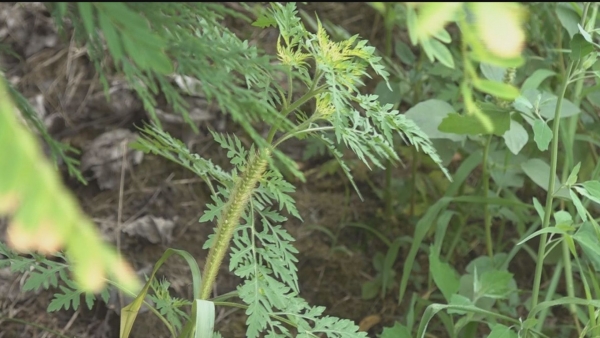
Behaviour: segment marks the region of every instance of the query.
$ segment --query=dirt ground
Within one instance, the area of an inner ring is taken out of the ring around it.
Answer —
[[[0,43],[10,46],[18,55],[0,54],[0,64],[9,79],[33,104],[55,138],[80,149],[89,149],[102,133],[120,129],[132,131],[147,118],[139,100],[117,78],[111,79],[111,102],[106,101],[96,74],[83,49],[67,37],[59,37],[48,13],[41,3],[0,3]],[[328,314],[363,322],[372,337],[381,332],[382,327],[391,325],[403,316],[397,305],[395,289],[387,298],[366,301],[361,298],[361,285],[375,277],[372,258],[377,251],[385,251],[385,245],[361,229],[340,227],[350,222],[363,222],[378,227],[381,204],[367,183],[358,180],[366,201],[361,201],[344,180],[332,175],[318,176],[319,162],[301,163],[307,175],[307,183],[298,185],[294,196],[305,223],[291,221],[284,225],[297,240],[301,293],[311,304],[326,306]],[[121,234],[118,243],[124,256],[139,270],[150,268],[168,247],[186,250],[194,256],[202,268],[206,252],[200,248],[212,230],[212,224],[197,223],[210,196],[203,182],[185,169],[156,156],[145,155],[140,163],[126,169],[122,182],[119,176],[94,179],[93,173],[85,173],[91,182],[86,186],[64,174],[65,181],[109,241],[117,242],[116,225],[151,219],[161,232],[159,242],[137,235]],[[73,337],[119,337],[119,316],[113,309],[119,305],[107,305],[99,300],[91,311],[83,306],[78,311],[64,311],[48,314],[46,309],[52,297],[52,291],[20,293],[24,276],[11,274],[5,268],[0,275],[0,338],[25,337],[54,337],[48,332],[20,321],[35,323]],[[304,5],[306,13],[314,13],[368,39],[377,46],[382,39],[383,27],[375,12],[366,4],[323,3]],[[201,134],[190,134],[185,126],[174,124],[166,127],[174,136],[183,137],[194,151],[224,165],[227,158],[206,132],[207,125],[217,130],[236,132],[236,126],[224,116],[209,111],[209,115],[199,123]],[[174,260],[159,273],[170,281],[173,295],[189,299],[191,295],[189,268],[182,261]],[[226,337],[245,337],[245,317],[242,310],[218,309],[217,329]],[[167,337],[168,333],[160,321],[147,311],[138,317],[132,337]],[[227,272],[225,263],[218,279],[216,293],[221,294],[234,290],[239,281]],[[269,52],[274,50],[274,41],[257,30],[247,33],[246,37]],[[288,143],[283,150],[293,154],[304,148],[302,143]],[[315,226],[322,227],[337,235],[335,243]],[[375,182],[383,182],[383,172],[368,176]],[[236,32],[245,32],[232,20],[231,29]],[[401,251],[397,265],[403,260]]]

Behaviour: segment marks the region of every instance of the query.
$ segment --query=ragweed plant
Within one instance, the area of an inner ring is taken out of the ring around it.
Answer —
[[[203,246],[210,249],[196,298],[208,300],[220,266],[231,245],[229,269],[244,281],[237,289],[238,295],[246,305],[247,337],[257,337],[263,332],[271,336],[292,336],[290,326],[295,328],[298,336],[307,337],[325,334],[331,337],[357,337],[364,336],[351,321],[323,316],[324,307],[312,307],[300,298],[295,255],[297,251],[292,245],[293,239],[281,225],[287,218],[280,213],[284,209],[292,216],[301,218],[289,193],[294,192],[294,186],[285,180],[272,159],[273,153],[282,143],[291,138],[313,137],[321,141],[339,162],[351,183],[352,175],[335,144],[342,144],[349,148],[368,166],[382,167],[386,160],[399,161],[393,147],[393,137],[397,135],[427,154],[437,163],[442,163],[428,139],[415,124],[388,105],[381,105],[375,95],[360,94],[359,89],[369,68],[385,79],[388,75],[379,62],[380,58],[374,55],[375,49],[356,36],[341,42],[332,42],[320,23],[316,33],[308,32],[298,17],[294,4],[273,4],[270,10],[262,15],[254,24],[263,27],[274,26],[279,29],[277,57],[288,80],[287,92],[273,83],[279,96],[266,99],[279,114],[280,121],[273,124],[266,138],[248,149],[244,147],[237,137],[213,133],[214,139],[226,150],[234,169],[229,173],[196,154],[191,154],[181,143],[155,127],[146,127],[142,137],[134,147],[157,154],[181,164],[205,179],[213,191],[212,200],[200,221],[216,221],[216,232]],[[293,98],[297,92],[303,93],[298,99]]]
[[[449,177],[427,136],[410,120],[389,105],[382,105],[376,95],[362,94],[359,90],[370,71],[387,80],[388,75],[373,48],[356,36],[340,42],[333,42],[319,23],[316,33],[309,32],[300,21],[294,4],[274,4],[254,24],[262,27],[275,26],[279,31],[276,66],[270,56],[241,40],[218,23],[224,14],[233,14],[218,4],[57,3],[49,5],[58,25],[68,22],[73,27],[76,40],[86,45],[89,58],[95,66],[107,91],[106,72],[121,73],[141,98],[155,125],[144,127],[135,148],[157,154],[182,165],[203,178],[212,192],[212,199],[200,221],[216,223],[216,231],[203,246],[210,250],[201,274],[194,258],[180,250],[169,249],[157,263],[145,286],[132,303],[122,309],[121,337],[128,337],[136,316],[149,291],[156,307],[151,309],[167,326],[173,337],[212,336],[214,322],[214,305],[246,308],[248,338],[261,335],[313,337],[325,334],[331,337],[358,337],[365,336],[352,321],[324,316],[325,307],[312,307],[300,297],[293,239],[281,225],[288,219],[282,212],[301,219],[293,198],[294,186],[283,178],[280,165],[302,179],[302,174],[295,165],[279,148],[287,139],[310,137],[321,142],[337,161],[354,187],[351,173],[338,146],[345,146],[367,165],[382,168],[385,163],[400,160],[393,147],[394,137],[399,137],[431,157]],[[199,85],[182,91],[202,92],[208,100],[214,101],[246,131],[255,143],[247,149],[236,136],[213,133],[214,140],[224,148],[234,168],[228,172],[189,150],[182,143],[163,131],[154,113],[155,94],[162,93],[170,105],[188,121],[187,108],[181,92],[173,83],[182,78]],[[189,302],[169,297],[164,283],[153,282],[157,269],[173,254],[181,256],[190,266],[193,278],[194,299]],[[56,308],[78,306],[79,293],[66,277],[64,265],[24,260],[22,266],[37,269],[51,281],[44,284],[38,276],[30,282],[32,288],[59,286],[57,276],[71,288],[56,296]],[[210,299],[220,266],[229,251],[229,269],[243,280],[236,293],[245,304],[236,304],[225,301],[230,295]],[[253,124],[261,120],[272,127],[264,139]],[[22,259],[5,249],[6,263],[14,267]],[[287,87],[275,81],[281,74],[287,78]],[[75,261],[85,256],[85,252],[73,252]],[[189,304],[192,312],[188,315],[180,308]],[[94,300],[86,295],[88,306]]]

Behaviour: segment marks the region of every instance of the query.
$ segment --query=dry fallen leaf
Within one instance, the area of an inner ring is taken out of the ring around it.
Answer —
[[[93,172],[98,184],[101,189],[113,189],[117,187],[120,179],[120,175],[123,163],[124,152],[126,155],[127,160],[124,166],[128,167],[132,163],[135,165],[140,163],[143,157],[143,152],[129,148],[128,144],[136,139],[136,134],[126,129],[116,129],[104,133],[98,137],[84,149],[84,153],[81,160],[81,171],[91,170]]]
[[[374,315],[370,315],[362,319],[359,325],[359,331],[363,332],[367,332],[369,330],[374,326],[381,322],[381,318],[379,315],[375,314]]]
[[[139,236],[147,239],[150,243],[155,244],[161,243],[166,244],[170,243],[172,237],[172,233],[175,225],[174,221],[156,217],[150,215],[146,215],[128,224],[124,225],[122,231],[131,236]]]

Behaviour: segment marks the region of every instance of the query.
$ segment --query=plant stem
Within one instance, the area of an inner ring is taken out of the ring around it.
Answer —
[[[490,147],[492,139],[493,134],[490,134],[487,139],[484,149],[482,163],[483,167],[482,168],[483,192],[483,198],[487,200],[490,187],[489,186],[490,177],[489,176],[488,163],[488,159]],[[487,253],[490,258],[493,258],[493,244],[491,232],[491,217],[489,209],[489,204],[486,202],[484,205],[484,218],[485,236]]]
[[[232,237],[245,208],[251,197],[255,187],[266,169],[271,152],[271,149],[260,149],[257,153],[252,155],[243,174],[238,178],[232,191],[229,200],[225,206],[221,215],[213,245],[211,246],[202,276],[203,280],[198,298],[205,300],[210,297],[211,291],[223,259],[227,251]]]
[[[573,62],[570,62],[564,79],[563,80],[562,87],[559,95],[557,101],[553,123],[553,134],[551,148],[551,157],[550,174],[546,201],[544,218],[542,224],[542,229],[548,228],[552,214],[556,175],[558,159],[558,152],[560,117],[562,104],[573,68]],[[541,281],[541,277],[543,270],[543,264],[546,248],[548,233],[542,233],[540,237],[533,288],[532,289],[532,308],[538,304]]]

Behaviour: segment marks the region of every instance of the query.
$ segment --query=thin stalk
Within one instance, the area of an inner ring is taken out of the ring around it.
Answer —
[[[567,293],[568,297],[575,297],[575,289],[574,285],[572,265],[571,260],[571,254],[568,245],[567,241],[563,238],[562,243],[562,261],[565,267],[565,277]],[[578,334],[581,336],[582,329],[577,314],[577,309],[574,304],[570,304],[569,309],[570,313],[573,318]]]
[[[483,196],[484,200],[488,198],[489,190],[490,189],[489,185],[490,177],[489,179],[488,160],[490,147],[492,139],[492,135],[490,134],[487,139],[484,149],[482,163]],[[485,236],[487,253],[490,258],[493,258],[493,244],[491,230],[491,216],[488,203],[484,203],[484,218]]]
[[[563,261],[558,261],[548,287],[548,291],[545,297],[544,301],[551,301],[554,296],[562,273],[563,265]],[[551,308],[548,307],[541,310],[537,318],[536,330],[541,331],[543,327],[545,320],[549,313]]]
[[[562,85],[557,101],[553,123],[553,135],[551,147],[551,160],[549,180],[544,217],[542,225],[542,229],[546,228],[550,225],[555,187],[556,172],[557,172],[559,133],[561,108],[562,104],[573,68],[573,62],[570,62],[564,79]],[[539,245],[533,286],[532,291],[532,308],[538,305],[539,298],[539,294],[541,283],[541,278],[543,270],[543,263],[546,249],[548,233],[541,233]]]
[[[566,124],[561,128],[563,148],[566,155],[562,172],[562,182],[565,182],[571,170],[575,165],[573,155],[574,142],[577,131],[578,117],[571,117],[566,120]],[[567,294],[570,297],[575,297],[575,287],[573,279],[573,271],[571,261],[571,254],[567,242],[563,238],[562,245],[562,259],[564,266],[564,271]],[[571,95],[571,100],[576,106],[580,106],[581,102],[581,97],[585,76],[574,79],[568,78],[569,83],[575,83],[575,87]],[[574,322],[579,335],[581,335],[582,331],[581,325],[577,315],[577,307],[573,304],[569,304],[568,308]],[[590,3],[586,3],[584,7],[581,23],[584,27],[589,8]],[[597,7],[596,5],[590,19],[595,23],[597,12]],[[573,211],[573,205],[571,203],[569,207],[571,214]],[[561,209],[565,210],[564,203],[561,201]]]

